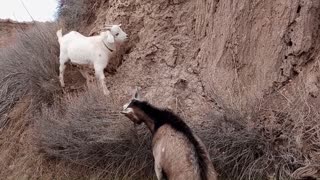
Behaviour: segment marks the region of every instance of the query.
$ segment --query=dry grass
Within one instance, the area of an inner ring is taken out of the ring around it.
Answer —
[[[283,109],[273,110],[267,109],[261,110],[255,114],[254,118],[241,117],[239,118],[210,118],[210,123],[206,126],[206,130],[200,129],[198,132],[210,149],[211,158],[217,170],[223,179],[303,179],[307,178],[314,179],[320,177],[320,121],[319,123],[320,116],[318,109],[300,101],[298,101],[293,104]]]
[[[105,176],[132,179],[139,177],[153,174],[152,154],[150,148],[151,144],[150,139],[150,133],[143,131],[137,134],[130,122],[120,114],[118,109],[107,100],[98,88],[94,87],[90,87],[87,91],[81,93],[76,96],[69,96],[57,105],[52,108],[43,107],[41,115],[36,118],[35,133],[36,144],[39,151],[49,159],[61,160],[66,161],[72,164],[83,166],[89,169],[100,169],[100,176]]]
[[[84,27],[91,23],[96,17],[96,15],[94,9],[99,3],[99,1],[91,0],[59,0],[59,4],[60,8],[58,10],[59,19],[62,20],[64,27],[68,31],[73,30],[77,31],[82,32],[83,28]]]
[[[58,45],[55,33],[57,27],[52,24],[38,25],[29,32],[21,32],[17,43],[12,47],[1,49],[0,72],[0,179],[150,179],[154,178],[153,162],[151,150],[150,133],[142,127],[135,131],[129,121],[119,114],[119,106],[103,96],[96,87],[90,87],[86,91],[71,95],[61,96],[61,90],[58,79]],[[235,118],[217,118],[211,117],[205,128],[191,125],[196,133],[200,135],[209,148],[212,160],[222,179],[299,179],[320,177],[320,115],[318,109],[300,99],[281,109],[277,107],[261,109],[253,115]],[[95,2],[91,0],[68,0],[59,13],[68,29],[78,30],[92,20],[94,11],[88,10]]]
[[[217,170],[224,179],[267,179],[268,174],[273,171],[270,161],[274,160],[268,158],[272,156],[273,151],[268,141],[265,139],[257,132],[253,129],[246,129],[246,126],[237,120],[232,120],[222,119],[222,120],[213,122],[209,128],[201,132],[200,133],[210,150],[211,158]]]
[[[23,102],[27,101],[32,105],[29,107],[31,111],[39,107],[42,103],[51,104],[53,103],[53,99],[57,94],[61,93],[61,90],[58,79],[58,43],[55,35],[56,25],[52,24],[36,24],[36,26],[29,31],[19,33],[17,43],[10,47],[2,49],[0,58],[0,128],[5,125],[10,117],[8,117],[8,113],[13,106],[18,102]]]
[[[57,100],[54,105],[49,106],[44,104],[38,113],[29,113],[25,116],[15,118],[6,127],[1,130],[0,139],[0,177],[6,179],[129,179],[154,179],[152,155],[150,149],[151,144],[150,139],[150,134],[143,126],[135,131],[130,121],[119,114],[119,110],[113,104],[106,100],[100,90],[95,87],[90,87],[90,90],[74,95],[68,95],[65,98]]]

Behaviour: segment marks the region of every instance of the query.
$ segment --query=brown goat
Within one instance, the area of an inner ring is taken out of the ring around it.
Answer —
[[[156,108],[145,101],[141,101],[138,97],[138,91],[136,91],[134,96],[129,103],[124,105],[122,113],[136,124],[145,123],[153,135],[152,142],[152,147],[155,164],[155,170],[158,180],[164,179],[173,180],[217,180],[217,174],[215,171],[206,148],[202,142],[192,131],[182,119],[169,110]]]

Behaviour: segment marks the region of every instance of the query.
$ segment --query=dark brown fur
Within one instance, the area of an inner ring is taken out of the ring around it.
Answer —
[[[182,134],[185,135],[194,147],[196,154],[200,172],[201,179],[203,180],[207,180],[208,166],[207,167],[206,157],[206,153],[193,134],[191,129],[188,126],[179,116],[175,115],[172,111],[165,109],[160,109],[155,107],[144,101],[132,100],[128,107],[129,108],[138,109],[142,111],[150,119],[154,122],[154,127],[152,133],[155,134],[160,127],[165,124],[166,124],[170,125],[173,129]]]

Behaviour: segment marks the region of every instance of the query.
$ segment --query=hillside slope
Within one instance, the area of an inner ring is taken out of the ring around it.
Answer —
[[[6,48],[0,58],[0,176],[5,179],[154,179],[153,162],[150,146],[150,133],[142,126],[134,128],[128,119],[118,113],[131,95],[131,89],[137,86],[141,87],[143,98],[160,107],[170,108],[182,117],[203,140],[210,152],[211,160],[221,179],[313,179],[320,178],[320,112],[319,108],[320,102],[319,92],[320,84],[320,2],[316,0],[285,1],[281,0],[259,0],[253,1],[213,0],[209,1],[199,0],[99,0],[60,0],[59,27],[54,23],[43,24],[37,28],[22,34],[12,48]],[[59,86],[58,69],[59,47],[55,33],[57,29],[62,28],[64,34],[71,30],[76,30],[86,35],[99,34],[104,25],[121,23],[124,31],[128,33],[129,39],[112,59],[106,71],[106,83],[111,93],[110,97],[104,97],[95,84],[86,88],[85,81],[77,67],[66,67],[66,89]]]
[[[244,112],[250,111],[270,96],[280,93],[292,101],[303,91],[303,98],[311,102],[317,102],[319,89],[319,71],[320,23],[319,2],[315,0],[297,1],[293,2],[289,1],[244,1],[240,2],[228,1],[181,1],[177,0],[169,1],[146,1],[130,0],[123,3],[109,1],[101,5],[96,11],[96,20],[84,29],[91,34],[96,34],[102,28],[104,23],[122,23],[125,29],[130,35],[130,40],[126,47],[126,53],[120,58],[112,61],[121,62],[116,74],[108,77],[109,86],[114,92],[125,90],[130,86],[141,85],[147,96],[156,103],[174,108],[178,104],[196,120],[209,107],[229,108]]]
[[[244,119],[248,127],[260,128],[263,133],[276,149],[286,147],[282,152],[297,154],[291,150],[297,148],[304,152],[298,161],[303,164],[308,161],[312,162],[309,167],[319,163],[318,150],[314,150],[318,145],[319,135],[307,133],[312,132],[319,132],[318,124],[320,99],[319,95],[320,81],[319,63],[320,57],[320,1],[314,0],[284,1],[280,0],[236,1],[229,0],[223,1],[192,1],[170,0],[150,1],[129,0],[125,2],[113,1],[102,1],[96,4],[95,13],[96,19],[86,27],[82,29],[89,34],[97,34],[104,24],[122,23],[124,28],[129,34],[130,40],[119,55],[113,59],[113,66],[118,66],[116,73],[107,75],[107,83],[119,105],[124,102],[131,88],[137,85],[141,86],[146,99],[159,106],[171,108],[193,123],[206,127],[207,122],[224,117],[228,119]],[[312,176],[305,172],[296,172],[297,177]]]
[[[194,123],[206,127],[206,122],[210,120],[208,114],[217,119],[224,117],[236,119],[246,119],[247,125],[263,129],[276,149],[287,147],[292,154],[291,149],[298,148],[304,153],[298,161],[303,162],[312,161],[306,169],[319,163],[318,144],[319,134],[304,134],[308,132],[319,132],[318,125],[320,99],[319,95],[320,81],[320,1],[314,0],[284,1],[280,0],[236,1],[229,0],[223,1],[187,1],[173,0],[149,1],[129,0],[122,3],[115,1],[109,1],[100,6],[97,11],[95,20],[86,31],[92,34],[98,32],[104,23],[122,23],[124,28],[129,34],[130,40],[125,48],[125,54],[113,60],[119,64],[115,75],[108,75],[107,83],[111,91],[120,102],[124,102],[124,94],[128,94],[130,88],[136,85],[141,86],[146,98],[157,105],[171,108]],[[295,177],[317,176],[317,170],[310,172],[296,171]],[[308,142],[311,138],[314,143]]]

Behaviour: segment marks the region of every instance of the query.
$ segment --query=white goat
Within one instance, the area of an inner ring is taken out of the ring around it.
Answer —
[[[127,34],[120,28],[121,24],[117,25],[107,25],[106,28],[107,31],[101,32],[100,35],[88,37],[84,36],[76,31],[72,31],[62,36],[62,31],[61,29],[57,31],[58,40],[60,45],[60,58],[59,77],[62,88],[65,86],[64,79],[65,63],[69,61],[75,64],[86,64],[93,65],[95,72],[96,78],[98,78],[103,89],[104,94],[108,96],[109,92],[105,83],[105,79],[104,70],[108,64],[110,56],[115,50],[115,44],[124,42],[127,38]]]

